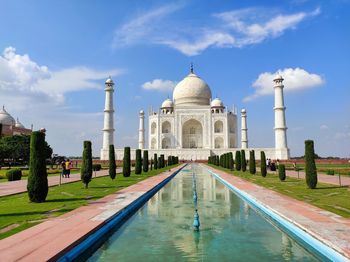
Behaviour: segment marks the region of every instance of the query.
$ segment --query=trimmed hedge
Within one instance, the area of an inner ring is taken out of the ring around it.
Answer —
[[[131,173],[131,168],[130,151],[130,147],[124,147],[124,151],[123,166],[123,176],[125,177],[129,177]]]
[[[285,181],[286,177],[285,169],[285,165],[284,164],[280,164],[278,170],[279,177],[280,181]]]
[[[246,170],[246,166],[247,162],[246,164],[245,150],[241,150],[241,167],[243,172],[247,171]]]
[[[256,172],[255,154],[254,150],[251,150],[250,153],[249,166],[249,170],[250,174],[255,174]]]
[[[45,132],[35,131],[31,133],[30,144],[30,149],[29,172],[28,181],[27,185],[27,189],[30,201],[39,203],[45,201],[48,193],[48,182],[46,165],[45,144]]]
[[[21,180],[22,175],[22,171],[19,169],[11,169],[6,172],[6,176],[9,182],[10,181],[14,181]]]
[[[229,155],[229,164],[228,168],[231,170],[234,170],[234,167],[233,154],[231,151],[228,155]]]
[[[307,186],[311,189],[312,189],[316,188],[317,182],[317,171],[315,162],[314,143],[312,140],[306,140],[305,143],[305,173]]]
[[[135,169],[135,174],[141,174],[142,170],[142,164],[141,153],[141,149],[136,149],[136,154]]]
[[[85,188],[88,188],[88,185],[92,178],[93,165],[92,162],[92,156],[91,141],[84,141],[83,145],[84,145],[83,153],[82,157],[81,174],[81,179],[84,184],[85,184]]]
[[[112,180],[114,180],[116,176],[116,167],[117,169],[115,158],[115,154],[114,145],[110,145],[109,148],[109,175]]]
[[[157,154],[154,154],[154,168],[155,170],[158,169],[158,159]]]
[[[148,172],[149,170],[149,163],[148,154],[148,150],[144,150],[143,153],[143,172]]]
[[[264,151],[261,151],[261,173],[262,177],[266,177],[267,173],[266,161],[266,157]]]
[[[95,171],[100,171],[102,168],[101,164],[93,164],[92,166],[92,170]]]
[[[236,151],[235,156],[236,170],[239,171],[241,170],[241,156],[240,151]]]

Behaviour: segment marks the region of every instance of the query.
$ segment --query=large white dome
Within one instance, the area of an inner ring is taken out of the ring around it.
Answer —
[[[175,105],[210,105],[211,96],[212,96],[210,88],[205,81],[192,72],[177,84],[173,92],[173,98]]]
[[[4,107],[3,107],[1,111],[0,109],[0,123],[6,125],[15,125],[15,119],[6,111]]]

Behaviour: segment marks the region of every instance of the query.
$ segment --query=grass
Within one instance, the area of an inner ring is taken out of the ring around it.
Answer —
[[[288,196],[308,203],[346,218],[350,218],[350,191],[348,187],[340,187],[335,185],[320,183],[318,183],[316,189],[308,189],[305,180],[288,177],[284,182],[279,181],[278,175],[269,173],[265,178],[259,173],[252,175],[248,171],[244,172],[238,171],[231,171],[227,169],[213,165],[209,165],[212,167],[234,175],[248,181],[264,187]]]
[[[108,176],[104,177],[94,178],[90,183],[88,189],[84,189],[84,185],[80,181],[58,186],[50,187],[46,202],[42,203],[33,203],[29,202],[27,193],[23,193],[11,196],[0,197],[0,239],[2,239],[35,225],[49,218],[58,216],[103,197],[143,180],[156,175],[170,168],[166,167],[165,168],[151,171],[136,176],[133,171],[130,177],[124,177],[119,173],[113,182]]]

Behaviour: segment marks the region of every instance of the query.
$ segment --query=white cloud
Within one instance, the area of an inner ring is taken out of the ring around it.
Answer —
[[[116,76],[122,73],[122,70],[114,69],[102,71],[84,67],[76,67],[68,68],[57,71],[50,71],[47,66],[40,66],[36,62],[31,60],[28,54],[21,55],[16,53],[15,47],[6,47],[0,59],[0,88],[1,92],[0,99],[5,97],[10,100],[12,96],[17,99],[21,98],[28,101],[43,103],[49,100],[55,104],[63,102],[65,93],[86,89],[103,87],[102,81],[96,82],[98,80],[103,80],[109,75]]]
[[[184,6],[171,4],[145,12],[132,20],[122,25],[115,30],[113,44],[114,47],[120,47],[133,44],[142,43],[160,44],[168,46],[179,51],[188,56],[198,55],[205,50],[210,47],[222,48],[243,47],[247,45],[257,44],[267,39],[277,37],[281,35],[287,30],[294,29],[303,21],[307,18],[317,16],[321,12],[319,7],[311,12],[301,12],[289,14],[282,14],[267,8],[250,8],[242,9],[226,12],[218,13],[208,17],[196,26],[192,16],[190,21],[183,19],[179,22],[170,21],[170,15]]]
[[[266,95],[272,95],[274,92],[273,85],[273,81],[274,77],[278,74],[282,75],[284,79],[284,89],[286,92],[293,91],[298,91],[313,88],[322,85],[325,81],[320,75],[307,72],[306,70],[299,68],[286,68],[273,73],[269,72],[265,72],[259,75],[252,85],[255,89],[255,93],[251,95],[244,98],[244,102],[250,101],[258,97]]]
[[[324,124],[323,124],[320,126],[320,130],[326,130],[330,128],[326,125]]]
[[[143,89],[148,90],[164,91],[164,92],[168,91],[172,91],[176,84],[176,82],[170,80],[154,79],[154,80],[147,82],[146,82],[142,85]]]
[[[109,75],[116,76],[124,72],[118,69],[102,70],[97,70],[85,67],[75,67],[67,68],[56,71],[50,71],[48,67],[31,60],[30,56],[26,54],[22,55],[16,53],[16,49],[8,46],[0,57],[0,104],[6,106],[7,111],[15,117],[19,117],[20,121],[27,127],[34,123],[34,129],[38,129],[44,127],[48,130],[47,135],[47,140],[57,154],[70,154],[81,155],[82,140],[92,140],[94,148],[94,155],[98,155],[101,144],[101,130],[103,126],[103,101],[101,101],[101,112],[93,113],[79,113],[75,112],[65,104],[66,93],[94,88],[100,89],[103,93],[104,81]],[[75,105],[79,106],[80,101],[75,101]]]

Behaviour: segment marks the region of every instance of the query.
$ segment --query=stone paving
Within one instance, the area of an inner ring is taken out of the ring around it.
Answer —
[[[87,235],[101,226],[112,216],[124,208],[142,195],[147,192],[167,178],[177,170],[183,166],[183,164],[168,171],[142,181],[121,190],[117,192],[92,202],[86,206],[83,206],[56,218],[50,219],[44,222],[0,241],[0,262],[21,261],[29,261],[27,262],[55,260],[77,243],[78,243]]]
[[[292,223],[315,237],[319,240],[345,256],[350,259],[350,219],[347,219],[335,214],[321,209],[304,202],[292,198],[254,184],[232,175],[208,166],[206,166],[222,178],[235,187],[247,193],[259,202]]]
[[[27,179],[23,179],[23,180],[7,182],[1,182],[0,185],[0,197],[3,196],[11,195],[20,193],[27,192]],[[70,178],[65,178],[61,177],[61,184],[71,183],[74,182],[79,181],[81,180],[80,175],[81,174],[72,174],[71,173]],[[49,176],[48,178],[48,182],[49,186],[52,186],[59,185],[60,181],[60,176],[56,175],[58,176]],[[100,177],[108,175],[108,170],[100,170],[102,171],[98,171],[93,173],[93,177]],[[117,168],[117,173],[122,172],[122,168]]]
[[[338,175],[330,176],[332,175],[327,175],[322,173],[318,173],[318,182],[332,184],[336,185],[340,185],[339,182],[339,177]],[[350,186],[350,177],[344,176],[342,176],[340,177],[341,181],[341,185],[344,186]],[[291,177],[298,178],[298,171],[286,170],[286,175]],[[299,171],[299,178],[304,179],[305,179],[305,172],[301,171]]]

